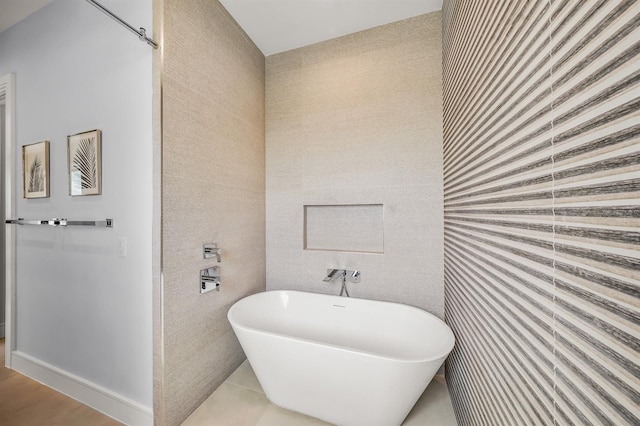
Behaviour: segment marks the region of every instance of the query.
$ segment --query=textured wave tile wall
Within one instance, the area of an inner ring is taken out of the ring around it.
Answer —
[[[456,335],[457,345],[448,361],[448,381],[460,425],[640,425],[640,1],[490,1],[446,0],[443,8],[444,96],[445,250],[445,314]]]

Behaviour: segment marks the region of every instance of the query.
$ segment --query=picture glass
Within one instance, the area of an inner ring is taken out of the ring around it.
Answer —
[[[69,190],[71,196],[92,195],[97,195],[101,194],[101,133],[99,129],[74,135],[68,137]]]
[[[24,181],[23,194],[24,198],[38,198],[49,197],[49,141],[43,141],[37,143],[23,146],[23,173]]]

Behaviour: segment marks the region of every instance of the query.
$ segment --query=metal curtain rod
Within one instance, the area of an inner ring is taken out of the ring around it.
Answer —
[[[146,30],[142,27],[138,30],[137,30],[129,24],[116,15],[96,1],[92,0],[85,0],[107,15],[137,35],[140,40],[145,42],[150,45],[155,49],[158,49],[158,44],[152,39],[146,36]]]
[[[60,219],[55,218],[50,220],[26,220],[23,218],[19,218],[17,219],[11,219],[5,220],[5,224],[28,225],[39,225],[62,226],[64,227],[69,226],[85,226],[104,227],[113,228],[113,219],[106,219],[103,221],[71,221],[64,218]]]

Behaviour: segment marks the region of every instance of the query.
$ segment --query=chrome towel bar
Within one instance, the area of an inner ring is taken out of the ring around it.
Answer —
[[[102,221],[74,221],[63,218],[59,219],[55,218],[48,220],[26,220],[23,218],[19,218],[17,219],[9,219],[5,221],[6,224],[27,225],[38,225],[61,226],[65,227],[68,226],[87,226],[102,227],[113,228],[113,219],[106,219]]]

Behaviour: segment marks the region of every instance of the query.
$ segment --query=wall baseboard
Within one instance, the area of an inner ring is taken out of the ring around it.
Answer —
[[[0,338],[4,338],[5,336],[5,323],[0,323]]]
[[[51,388],[99,411],[127,425],[138,426],[153,426],[153,415],[151,409],[105,388],[46,363],[22,352],[14,351],[12,355],[12,368],[17,371]]]

